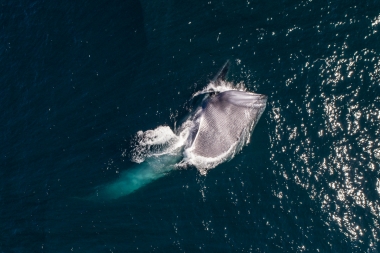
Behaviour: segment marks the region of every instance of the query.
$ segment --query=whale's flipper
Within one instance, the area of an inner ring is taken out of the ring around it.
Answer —
[[[225,80],[230,67],[230,62],[228,59],[225,64],[224,64],[222,68],[214,78],[212,81],[214,83],[218,85],[219,83],[220,85],[220,82]]]

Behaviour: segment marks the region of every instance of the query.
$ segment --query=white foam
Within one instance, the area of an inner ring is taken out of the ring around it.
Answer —
[[[170,127],[166,126],[160,126],[153,130],[142,131],[138,131],[134,139],[135,145],[131,153],[132,155],[131,160],[137,163],[143,162],[146,158],[154,156],[160,156],[168,154],[174,154],[179,152],[178,149],[184,145],[187,136],[182,135],[178,136],[174,134]]]

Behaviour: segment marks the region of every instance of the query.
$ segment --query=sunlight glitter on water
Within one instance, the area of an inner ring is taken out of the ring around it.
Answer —
[[[374,171],[378,166],[377,162],[372,159],[373,150],[380,145],[378,138],[379,130],[377,126],[380,124],[378,102],[380,98],[376,97],[375,101],[364,101],[363,92],[360,83],[370,82],[368,91],[377,86],[380,80],[379,73],[380,58],[374,50],[363,49],[348,56],[347,52],[348,46],[344,43],[340,47],[333,45],[335,51],[331,56],[314,61],[312,65],[306,64],[304,69],[305,73],[310,75],[318,70],[319,79],[315,85],[319,85],[320,95],[310,96],[311,84],[307,84],[304,95],[304,104],[292,104],[291,99],[285,110],[292,110],[303,115],[308,115],[307,119],[301,118],[300,122],[290,121],[284,117],[279,101],[272,101],[270,116],[276,126],[271,136],[271,159],[275,165],[281,168],[286,167],[292,167],[290,177],[283,172],[283,177],[288,180],[292,180],[307,191],[311,199],[320,202],[322,211],[326,216],[326,224],[334,223],[338,225],[340,231],[353,241],[361,241],[368,235],[371,242],[379,240],[378,221],[380,214],[380,203],[378,198],[369,197],[373,191],[380,193],[378,177],[375,188],[369,183],[369,179],[363,176],[369,171]],[[358,207],[369,211],[373,216],[369,231],[361,227],[364,218],[355,211]],[[297,73],[286,80],[285,85],[291,88],[297,85]],[[285,152],[295,154],[289,157],[289,164],[281,162],[280,154]],[[313,126],[319,117],[324,119],[324,125]],[[323,149],[325,156],[316,158],[315,153],[319,153]],[[280,197],[279,193],[273,191],[274,195]],[[377,18],[373,26],[379,23]],[[344,88],[347,92],[339,92]]]

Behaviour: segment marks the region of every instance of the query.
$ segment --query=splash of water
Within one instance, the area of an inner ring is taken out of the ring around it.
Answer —
[[[206,175],[208,170],[214,168],[219,164],[233,158],[236,153],[245,145],[249,142],[251,131],[244,132],[239,140],[225,152],[217,157],[209,158],[199,156],[193,153],[192,147],[188,147],[189,136],[192,132],[197,123],[198,122],[194,122],[198,111],[196,110],[190,114],[181,125],[174,133],[168,126],[160,126],[153,130],[148,130],[144,132],[140,131],[137,134],[135,140],[135,145],[132,152],[132,161],[140,163],[150,157],[159,157],[163,155],[170,154],[184,157],[181,161],[175,164],[173,168],[177,167],[184,168],[191,166],[193,166],[197,168],[201,175]],[[193,94],[192,99],[197,96],[205,94],[207,99],[208,94],[214,92],[223,92],[232,90],[247,91],[243,82],[235,86],[232,82],[220,81],[217,84],[212,80],[204,89]]]

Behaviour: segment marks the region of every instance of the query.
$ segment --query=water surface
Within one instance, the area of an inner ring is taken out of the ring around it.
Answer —
[[[379,143],[380,98],[379,93],[380,70],[379,43],[380,12],[376,1],[220,1],[194,1],[190,3],[174,1],[72,1],[59,3],[39,0],[35,1],[10,1],[0,4],[0,53],[1,115],[2,128],[0,184],[0,252],[169,252],[377,252],[379,248],[380,179],[379,164],[374,155]],[[250,144],[231,160],[216,167],[203,176],[194,168],[176,170],[127,196],[112,201],[96,202],[82,200],[99,186],[117,180],[122,173],[135,167],[130,160],[131,140],[136,133],[164,125],[172,127],[188,112],[189,100],[194,93],[206,86],[227,59],[232,62],[229,80],[243,83],[249,90],[268,95],[267,107],[252,135]]]

